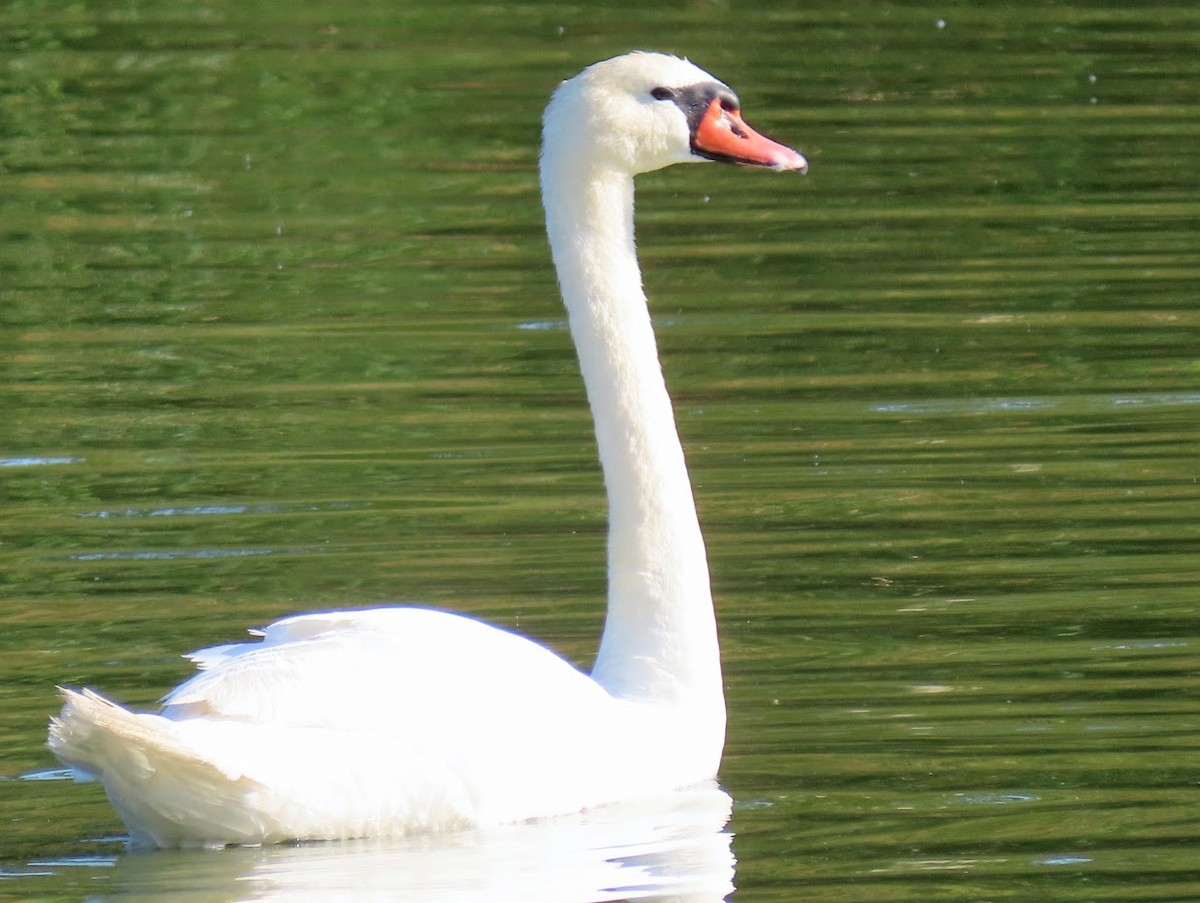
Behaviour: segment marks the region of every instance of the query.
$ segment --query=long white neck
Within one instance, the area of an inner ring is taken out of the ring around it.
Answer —
[[[609,502],[608,607],[606,624],[592,677],[615,696],[703,707],[723,724],[724,706],[717,637],[705,550],[684,458],[660,365],[635,251],[632,176],[600,165],[580,171],[578,157],[547,145],[542,154],[542,187],[550,243],[592,412]]]

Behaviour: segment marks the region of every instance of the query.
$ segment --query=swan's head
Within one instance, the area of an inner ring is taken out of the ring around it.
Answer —
[[[687,60],[658,53],[635,52],[593,64],[557,88],[545,113],[543,136],[543,162],[552,157],[576,169],[608,168],[634,175],[677,163],[709,160],[786,171],[806,172],[807,162],[801,154],[754,131],[741,119],[739,99],[730,88]]]

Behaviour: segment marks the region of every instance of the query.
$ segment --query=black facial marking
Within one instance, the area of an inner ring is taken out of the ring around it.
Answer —
[[[706,82],[682,88],[670,89],[655,89],[671,91],[670,97],[682,111],[687,119],[690,131],[694,135],[704,114],[711,104],[714,98],[719,98],[723,109],[730,110],[740,110],[740,102],[737,97],[727,86],[714,82]]]
[[[705,82],[683,88],[670,89],[666,88],[657,88],[650,93],[657,99],[672,99],[684,114],[687,119],[691,136],[691,150],[698,156],[713,160],[724,161],[728,158],[712,153],[696,148],[695,137],[701,121],[714,99],[719,99],[722,109],[729,111],[740,111],[740,100],[726,85],[714,82]],[[744,132],[731,122],[732,131],[740,137],[744,137]]]

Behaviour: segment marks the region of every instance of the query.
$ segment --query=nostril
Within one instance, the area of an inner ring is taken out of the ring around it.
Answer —
[[[739,112],[736,108],[731,109],[724,106],[722,108],[722,121],[736,137],[743,139],[747,138],[747,132],[741,119]]]

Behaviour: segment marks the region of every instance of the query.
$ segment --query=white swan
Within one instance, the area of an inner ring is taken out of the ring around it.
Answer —
[[[545,114],[540,178],[550,242],[592,411],[609,500],[609,598],[605,629],[591,677],[527,638],[465,617],[421,608],[391,608],[298,615],[266,627],[261,642],[214,647],[191,655],[201,672],[168,694],[160,714],[134,714],[90,691],[63,690],[64,708],[51,723],[49,747],[63,762],[99,777],[136,846],[195,846],[390,835],[496,824],[560,814],[695,784],[715,777],[724,743],[725,708],[716,629],[704,548],[684,461],[658,359],[634,248],[633,176],[679,162],[709,160],[804,172],[804,157],[746,127],[731,89],[687,61],[659,54],[633,53],[595,64],[557,88]]]

